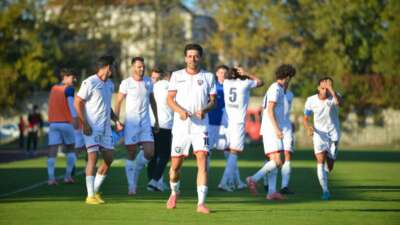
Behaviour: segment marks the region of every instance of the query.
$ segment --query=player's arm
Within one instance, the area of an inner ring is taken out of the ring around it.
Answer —
[[[76,96],[74,102],[74,106],[78,117],[80,121],[83,125],[83,133],[86,135],[91,135],[92,131],[92,130],[90,126],[86,120],[84,114],[84,112],[85,100],[78,96]]]
[[[306,130],[308,136],[313,136],[313,132],[314,130],[312,125],[310,124],[311,112],[306,110],[303,118],[303,124]]]
[[[326,87],[330,94],[333,98],[333,101],[335,105],[341,106],[342,102],[342,101],[341,97],[337,95],[337,94],[334,90],[332,86],[332,82],[330,80],[326,80],[326,84],[325,82]]]
[[[196,112],[195,114],[198,118],[203,119],[204,119],[204,118],[206,114],[207,113],[211,111],[215,106],[216,99],[216,95],[214,94],[210,95],[209,94],[209,99],[208,103],[205,108],[204,108],[201,110]]]
[[[268,116],[270,120],[275,131],[276,135],[278,139],[282,139],[283,138],[283,134],[278,124],[275,113],[276,102],[268,101]]]
[[[241,67],[237,67],[238,73],[242,76],[246,76],[250,79],[256,81],[256,88],[260,87],[264,85],[264,82],[259,78],[247,72]]]
[[[180,119],[185,120],[189,117],[189,113],[177,104],[175,100],[176,92],[177,91],[169,91],[168,94],[167,99],[167,103],[168,105],[172,110],[180,115]]]
[[[115,104],[115,110],[114,112],[111,108],[111,119],[115,122],[116,126],[116,130],[118,131],[122,130],[124,125],[120,122],[119,118],[120,116],[120,112],[122,103],[125,98],[126,95],[122,93],[118,93],[117,96]]]
[[[65,89],[65,96],[67,97],[68,107],[73,120],[72,119],[72,124],[75,130],[79,128],[79,119],[78,119],[76,111],[74,107],[74,88],[71,86]]]
[[[124,125],[119,121],[119,117],[115,114],[112,108],[111,109],[110,116],[112,121],[115,123],[116,127],[116,131],[118,131],[118,132],[122,130],[123,130]]]
[[[152,92],[150,95],[150,105],[153,112],[154,118],[155,118],[154,131],[157,132],[159,131],[159,125],[157,109],[157,105],[155,100],[154,95]]]

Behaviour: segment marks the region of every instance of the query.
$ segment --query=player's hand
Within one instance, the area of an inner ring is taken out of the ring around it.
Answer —
[[[180,117],[181,120],[185,120],[190,116],[188,112],[184,111],[180,111],[179,113]]]
[[[153,128],[153,132],[155,133],[159,133],[160,130],[159,123],[156,121]]]
[[[119,132],[123,130],[124,128],[124,124],[118,121],[116,121],[115,126],[116,124],[115,129],[118,133]]]
[[[278,139],[282,139],[283,137],[283,132],[279,129],[278,128],[275,132]]]
[[[198,118],[201,119],[203,119],[205,118],[205,114],[203,110],[201,110],[196,112],[195,113],[194,115]]]
[[[75,130],[79,129],[79,121],[78,117],[74,117],[76,118],[73,118],[72,123],[73,127]]]
[[[310,126],[306,128],[307,132],[307,135],[311,137],[313,136],[314,130],[312,126]]]
[[[92,133],[92,129],[86,120],[85,122],[84,120],[83,127],[83,134],[87,136],[90,136]]]
[[[247,72],[243,69],[245,68],[240,67],[236,67],[237,70],[240,76],[246,76]]]

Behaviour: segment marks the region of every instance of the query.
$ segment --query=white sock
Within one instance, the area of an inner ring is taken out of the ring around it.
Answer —
[[[208,187],[204,185],[199,185],[201,186],[197,186],[198,200],[198,205],[204,204],[207,194],[208,190]]]
[[[324,192],[328,192],[328,181],[326,172],[324,168],[324,164],[317,164],[317,174],[319,182],[323,191]]]
[[[230,154],[227,161],[227,170],[228,184],[234,184],[235,180],[235,171],[237,167],[236,165],[237,163],[237,155],[235,154]]]
[[[237,162],[237,159],[235,163],[234,174],[234,180],[236,184],[240,184],[243,183],[243,182],[240,177],[240,173]]]
[[[51,157],[49,157],[47,161],[47,165],[48,177],[49,180],[55,180],[55,158]]]
[[[139,180],[141,170],[146,166],[149,161],[144,156],[144,152],[142,151],[140,151],[138,155],[136,157],[136,165],[134,167],[134,173],[133,184],[136,185],[137,185],[138,178]]]
[[[274,160],[271,160],[269,161],[263,165],[263,167],[252,176],[252,179],[256,182],[266,175],[269,172],[276,168],[277,168],[277,166]]]
[[[170,182],[171,193],[172,195],[176,195],[180,193],[180,189],[179,191],[180,185],[180,181],[176,182]]]
[[[288,187],[289,183],[291,170],[291,166],[290,161],[285,161],[281,169],[282,180],[281,187],[282,188]]]
[[[268,176],[268,194],[271,194],[276,192],[276,185],[278,170],[279,169],[275,168],[269,172],[267,176]]]
[[[86,181],[87,193],[88,197],[93,197],[94,195],[94,180],[95,180],[94,176],[86,176]]]
[[[264,186],[268,186],[268,174],[264,176],[263,179]],[[267,160],[265,160],[264,163],[265,164],[269,161]]]
[[[94,193],[95,193],[99,192],[100,186],[101,186],[103,182],[106,177],[106,175],[96,174],[94,181]]]
[[[68,178],[72,177],[71,176],[72,171],[75,164],[77,157],[76,159],[76,154],[72,152],[68,153],[67,154],[67,164],[65,177]]]
[[[134,171],[134,161],[132,160],[126,160],[125,169],[128,185],[131,186],[133,185]]]

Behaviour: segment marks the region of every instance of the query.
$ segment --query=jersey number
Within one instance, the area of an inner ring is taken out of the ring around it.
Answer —
[[[229,92],[229,96],[230,94],[229,98],[230,102],[235,102],[237,98],[237,94],[236,90],[237,92],[236,88],[231,88]]]

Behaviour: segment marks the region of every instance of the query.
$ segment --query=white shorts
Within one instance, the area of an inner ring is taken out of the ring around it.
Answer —
[[[75,148],[78,149],[79,149],[85,146],[84,138],[83,135],[82,130],[79,129],[74,131],[75,135]]]
[[[104,135],[104,133],[93,132],[93,134],[89,136],[83,135],[84,139],[84,142],[86,146],[87,152],[95,152],[101,150],[113,150],[114,148],[114,142],[111,134],[107,135]]]
[[[177,134],[173,134],[172,137],[171,153],[171,157],[186,157],[189,155],[189,151],[191,144],[193,147],[193,151],[194,153],[202,151],[207,153],[209,152],[208,139],[207,133],[202,133],[190,134],[184,133],[181,133]]]
[[[230,123],[228,126],[227,137],[228,135],[229,148],[232,149],[240,151],[243,151],[244,147],[245,137],[245,124],[243,123],[234,124],[236,123]]]
[[[48,145],[60,145],[58,144],[70,145],[75,143],[75,138],[74,129],[71,123],[50,123],[49,127],[48,138]]]
[[[283,129],[283,149],[286,151],[292,152],[293,154],[294,148],[294,135],[291,129]]]
[[[268,155],[272,153],[279,152],[283,151],[284,149],[283,143],[283,139],[278,139],[275,133],[273,132],[265,132],[263,135],[263,141],[264,151],[265,155]]]
[[[334,130],[335,131],[328,132],[324,132],[316,130],[314,130],[313,137],[314,153],[317,154],[326,151],[327,153],[327,157],[328,157],[334,160],[336,159],[337,151],[337,146],[339,142],[340,138],[340,133]]]
[[[142,122],[141,124],[137,124],[132,122],[126,122],[124,130],[124,141],[125,145],[132,145],[144,142],[154,142],[154,139],[150,122],[148,121],[146,122]]]
[[[225,127],[221,125],[222,126],[213,125],[209,125],[208,129],[209,147],[210,150],[214,148],[218,150],[223,150],[227,149],[228,145],[227,137],[225,133],[226,133],[226,129]]]

